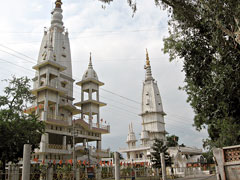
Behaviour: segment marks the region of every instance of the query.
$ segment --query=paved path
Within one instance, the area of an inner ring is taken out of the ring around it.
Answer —
[[[192,177],[178,178],[174,180],[217,180],[216,176],[214,175],[210,175],[212,176],[208,176],[196,177]]]

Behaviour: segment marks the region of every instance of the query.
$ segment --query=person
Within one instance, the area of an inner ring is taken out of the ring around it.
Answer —
[[[132,180],[135,180],[135,172],[133,168],[132,171]]]
[[[174,171],[172,166],[171,169],[171,179],[174,179]]]

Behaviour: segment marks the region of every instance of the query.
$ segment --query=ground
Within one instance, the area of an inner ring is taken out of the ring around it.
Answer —
[[[217,180],[216,176],[214,175],[209,176],[209,175],[207,176],[195,177],[191,176],[193,177],[178,178],[177,178],[173,180]],[[137,180],[160,180],[159,177],[139,177],[137,178],[135,179]],[[130,180],[133,178],[122,178],[119,180]],[[169,178],[166,180],[171,180],[173,179],[169,179]]]
[[[174,180],[217,180],[216,176],[214,175],[210,175],[212,176],[208,176],[196,177],[192,177],[178,178]]]

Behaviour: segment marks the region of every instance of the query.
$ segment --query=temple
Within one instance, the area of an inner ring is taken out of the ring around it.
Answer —
[[[55,3],[55,7],[52,12],[51,25],[49,29],[45,29],[39,53],[37,64],[32,68],[36,70],[35,76],[33,79],[33,87],[32,92],[36,98],[32,107],[27,108],[26,113],[34,113],[39,115],[39,120],[44,121],[46,125],[45,134],[42,135],[40,142],[40,148],[35,150],[31,158],[47,162],[54,161],[63,161],[71,159],[80,160],[87,160],[90,154],[91,161],[97,161],[103,157],[108,157],[110,151],[101,149],[102,134],[106,134],[110,133],[110,126],[104,125],[100,120],[100,107],[106,105],[106,104],[99,101],[99,87],[105,84],[99,81],[97,75],[92,66],[91,55],[88,68],[84,74],[81,81],[76,84],[81,86],[81,92],[77,92],[82,95],[80,102],[73,104],[74,99],[73,92],[74,79],[72,77],[72,69],[70,45],[68,33],[63,25],[62,4],[61,0],[57,0]],[[84,93],[88,93],[88,99],[84,99]],[[80,118],[74,119],[75,115],[80,115]],[[91,146],[87,143],[91,142]],[[93,98],[96,93],[95,99]]]
[[[137,140],[133,129],[132,122],[129,126],[129,132],[127,138],[127,142],[128,147],[126,148],[120,149],[120,152],[128,154],[126,159],[127,163],[137,162],[146,162],[150,163],[151,153],[151,148],[154,142],[154,139],[161,139],[166,142],[165,134],[167,133],[165,130],[164,116],[166,115],[163,110],[162,102],[157,83],[154,79],[152,75],[150,62],[149,57],[147,50],[146,51],[146,64],[144,68],[146,69],[145,79],[143,83],[142,96],[142,111],[140,115],[142,118],[142,128],[140,140],[140,144],[138,147],[136,144]]]

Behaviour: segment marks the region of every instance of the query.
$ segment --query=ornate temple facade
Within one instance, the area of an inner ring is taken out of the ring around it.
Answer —
[[[42,135],[40,143],[40,148],[35,150],[35,152],[32,156],[33,159],[38,159],[46,162],[55,160],[56,161],[72,159],[85,160],[89,154],[93,161],[99,159],[102,157],[108,157],[109,153],[108,150],[102,150],[101,146],[102,134],[106,134],[110,133],[110,126],[105,126],[99,121],[100,117],[100,107],[106,105],[106,104],[99,101],[99,87],[105,84],[98,80],[98,77],[92,66],[91,55],[88,68],[84,74],[81,81],[76,84],[81,86],[81,92],[77,92],[82,95],[80,102],[73,104],[74,99],[73,94],[73,88],[74,80],[72,77],[72,70],[70,44],[69,42],[68,33],[63,25],[62,4],[61,0],[56,0],[55,7],[52,12],[51,25],[49,29],[45,29],[39,53],[37,64],[32,68],[36,70],[35,76],[33,79],[34,85],[32,91],[36,98],[33,106],[27,109],[25,113],[35,113],[39,115],[39,120],[44,121],[46,125],[45,134]],[[78,119],[72,118],[79,113],[82,117]],[[97,144],[93,147],[88,146],[89,142]],[[84,93],[88,93],[88,99],[84,99]],[[76,157],[72,157],[74,153]],[[94,93],[96,98],[93,98]]]
[[[165,134],[167,133],[165,130],[164,116],[166,115],[163,110],[163,107],[161,98],[157,84],[152,75],[150,62],[148,52],[146,52],[146,60],[145,71],[146,69],[145,79],[143,83],[142,96],[142,111],[140,115],[142,118],[142,128],[140,140],[140,144],[138,147],[136,144],[137,140],[133,129],[132,122],[129,126],[129,130],[126,142],[128,146],[127,148],[120,149],[120,152],[126,153],[127,157],[126,161],[131,163],[132,162],[146,162],[150,163],[151,152],[151,148],[154,142],[154,139],[161,139],[166,142]]]

